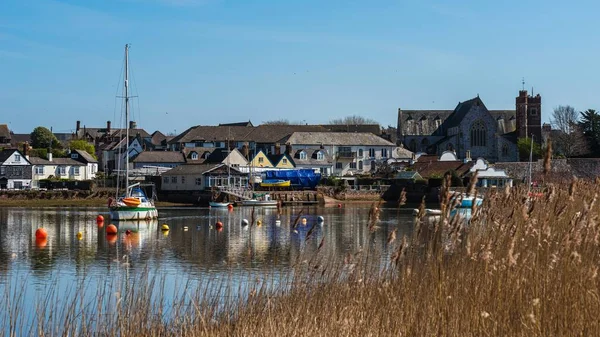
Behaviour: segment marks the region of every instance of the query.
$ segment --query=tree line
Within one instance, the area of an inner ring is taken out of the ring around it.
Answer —
[[[593,109],[588,109],[584,111],[578,112],[570,105],[561,106],[554,109],[552,114],[551,121],[552,128],[551,137],[554,152],[565,157],[600,157],[600,113]]]

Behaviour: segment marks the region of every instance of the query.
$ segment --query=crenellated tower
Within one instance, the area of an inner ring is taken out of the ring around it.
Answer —
[[[541,97],[538,93],[536,96],[528,95],[527,90],[520,90],[519,95],[516,99],[516,130],[518,138],[528,138],[533,135],[535,143],[541,144],[542,140],[541,109]]]

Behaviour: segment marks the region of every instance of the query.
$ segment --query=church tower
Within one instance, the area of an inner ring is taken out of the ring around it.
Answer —
[[[518,138],[528,138],[533,135],[535,143],[542,144],[541,108],[541,97],[538,93],[536,96],[528,95],[527,90],[520,90],[519,95],[516,99],[516,130]]]

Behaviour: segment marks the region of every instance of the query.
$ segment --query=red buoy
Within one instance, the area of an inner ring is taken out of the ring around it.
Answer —
[[[224,228],[223,227],[223,223],[219,221],[217,222],[216,222],[215,226],[217,230],[220,229]]]
[[[233,210],[233,208],[234,208],[232,204],[230,204],[227,206],[228,210]]]
[[[118,233],[118,229],[117,228],[114,224],[111,224],[106,227],[106,233],[110,235],[113,235]]]
[[[127,229],[125,232],[126,235],[131,235],[132,231],[131,233],[131,230]]]
[[[342,208],[342,204],[340,202],[337,206],[338,208]]]
[[[217,228],[216,227],[217,232],[222,232],[223,230],[223,228],[221,227]]]
[[[36,239],[46,239],[47,237],[47,231],[43,228],[38,228],[35,233]]]
[[[96,218],[97,223],[100,223],[104,221],[104,217],[102,215],[98,215]]]
[[[47,244],[47,240],[46,238],[40,239],[42,238],[36,238],[36,247],[40,248],[44,248]]]

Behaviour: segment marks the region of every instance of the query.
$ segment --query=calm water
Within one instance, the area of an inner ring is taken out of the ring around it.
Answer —
[[[225,279],[241,285],[266,275],[273,279],[289,271],[291,266],[315,250],[323,242],[320,254],[329,258],[340,257],[367,248],[385,260],[390,253],[386,247],[386,239],[391,230],[398,228],[398,238],[412,227],[412,217],[398,214],[395,208],[383,208],[380,215],[379,229],[371,234],[367,228],[369,205],[338,208],[299,207],[283,209],[281,215],[274,209],[256,209],[254,218],[262,221],[262,226],[242,227],[242,219],[251,219],[251,209],[238,207],[232,211],[202,208],[164,208],[159,210],[160,218],[158,222],[121,224],[118,236],[106,237],[105,228],[99,228],[95,222],[96,215],[105,213],[105,208],[0,208],[0,295],[19,290],[24,293],[23,310],[34,315],[35,305],[50,289],[71,295],[79,281],[85,280],[87,290],[77,296],[94,297],[97,288],[121,278],[137,278],[145,272],[163,279],[165,288],[174,289],[181,286],[181,282],[191,282],[196,287],[212,287],[208,280]],[[43,226],[49,234],[46,241],[35,240],[35,230]],[[323,216],[325,220],[322,226],[316,226],[312,235],[306,240],[306,234],[317,220],[317,216]],[[293,224],[300,211],[307,224],[301,222],[294,231]],[[161,224],[168,224],[171,230],[164,234],[160,229]],[[221,231],[216,230],[215,224],[219,220],[225,225]],[[133,232],[129,235],[124,234],[125,228]],[[218,297],[219,289],[212,289]],[[276,219],[280,219],[280,225],[276,225]]]

